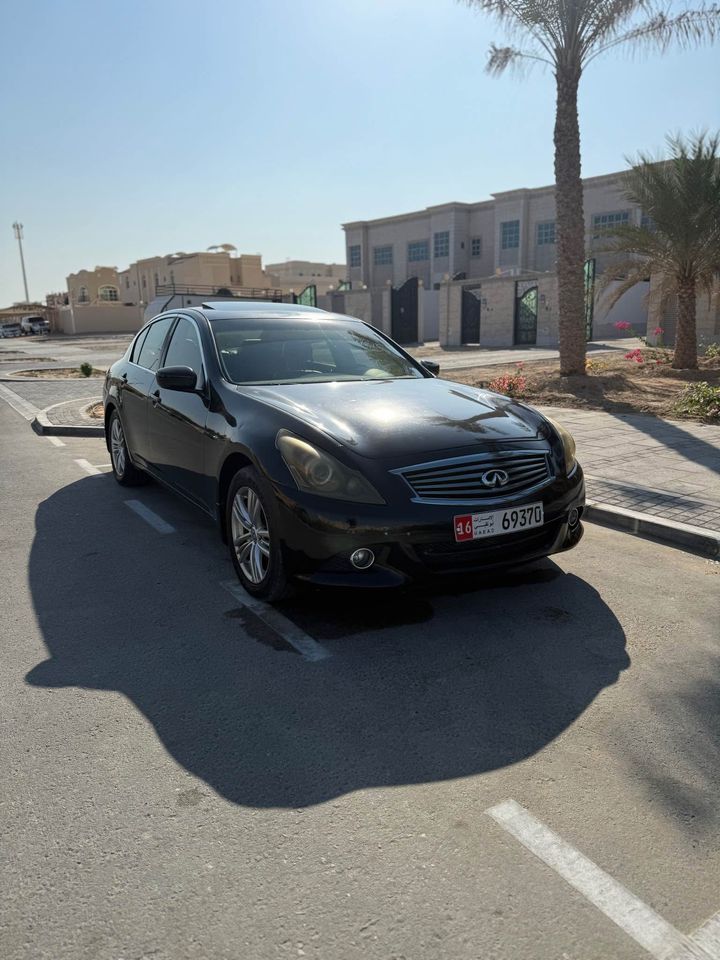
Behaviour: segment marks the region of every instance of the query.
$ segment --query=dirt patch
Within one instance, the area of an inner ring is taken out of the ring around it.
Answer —
[[[484,366],[448,372],[447,379],[476,386],[488,387],[491,381],[499,377],[521,373],[527,380],[520,399],[533,404],[584,409],[594,409],[617,413],[639,413],[671,418],[684,418],[675,409],[679,397],[689,384],[704,381],[715,387],[720,386],[720,359],[700,360],[698,370],[675,370],[665,363],[656,363],[653,358],[642,364],[618,355],[591,357],[587,376],[560,377],[558,360],[526,362],[520,365],[515,364]],[[685,419],[699,419],[686,416]]]
[[[97,402],[87,408],[86,412],[89,417],[97,419],[104,419],[104,407],[102,402]]]
[[[58,380],[71,379],[84,380],[103,379],[105,371],[103,368],[93,368],[93,372],[89,378],[82,375],[77,367],[72,368],[32,369],[14,371],[13,375],[30,379],[32,378],[52,380]]]

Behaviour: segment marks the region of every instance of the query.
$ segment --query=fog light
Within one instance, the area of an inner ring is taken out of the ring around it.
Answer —
[[[569,526],[574,527],[578,524],[579,520],[579,512],[577,508],[572,508],[569,514],[568,520]]]
[[[352,565],[358,569],[367,569],[375,562],[375,556],[373,551],[368,548],[360,548],[352,553],[350,558]]]

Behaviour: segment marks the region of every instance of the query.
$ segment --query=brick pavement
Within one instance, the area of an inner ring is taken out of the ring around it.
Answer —
[[[701,424],[689,421],[671,421],[643,415],[620,415],[603,412],[543,407],[543,411],[567,427],[576,440],[579,458],[587,478],[588,496],[597,501],[720,532],[720,426]]]

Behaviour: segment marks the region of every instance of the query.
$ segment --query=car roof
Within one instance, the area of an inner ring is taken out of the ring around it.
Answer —
[[[275,303],[267,301],[213,301],[204,303],[200,307],[186,308],[199,311],[210,321],[221,319],[274,319],[337,320],[359,322],[356,318],[329,312],[318,308],[296,304],[280,303]]]

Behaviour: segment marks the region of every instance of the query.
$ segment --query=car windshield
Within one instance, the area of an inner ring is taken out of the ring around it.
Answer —
[[[425,375],[405,357],[369,328],[359,323],[329,320],[286,318],[227,318],[213,320],[211,325],[224,375],[231,382],[237,384],[256,384],[372,380],[406,378],[421,378]]]

